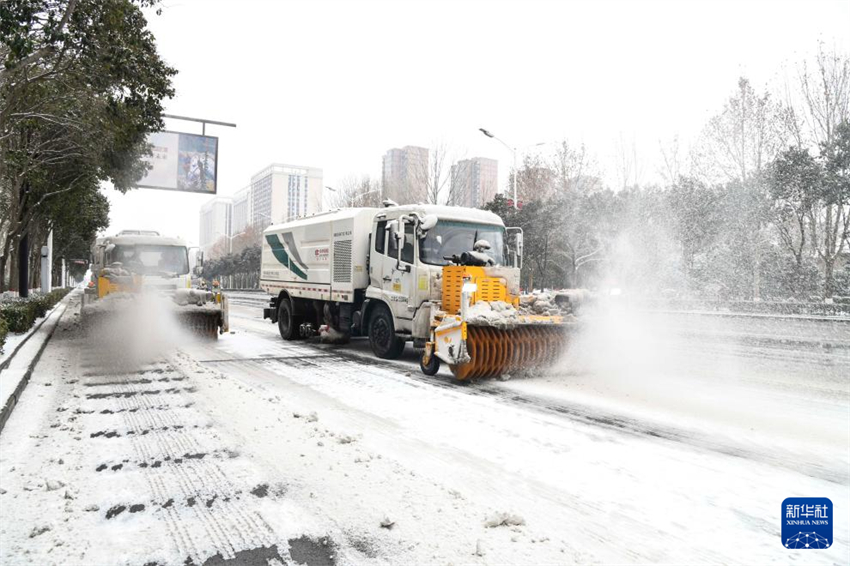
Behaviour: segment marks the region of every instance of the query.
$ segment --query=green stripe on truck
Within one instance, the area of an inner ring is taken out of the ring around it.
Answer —
[[[292,261],[289,255],[285,249],[277,234],[266,234],[266,240],[270,246],[274,256],[281,264],[285,266],[296,275],[304,280],[308,279],[307,275],[296,263]]]

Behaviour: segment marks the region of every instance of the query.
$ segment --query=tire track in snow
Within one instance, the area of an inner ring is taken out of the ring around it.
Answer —
[[[173,547],[179,554],[201,563],[206,557],[218,555],[225,559],[234,559],[239,551],[272,546],[276,539],[272,528],[252,506],[247,498],[250,487],[240,488],[229,477],[222,464],[207,456],[211,450],[210,442],[200,442],[198,435],[210,425],[193,407],[188,397],[193,390],[182,385],[192,380],[190,376],[163,362],[148,364],[139,369],[116,371],[112,368],[99,366],[96,355],[84,354],[81,361],[87,368],[84,385],[88,391],[79,401],[93,408],[98,415],[115,415],[124,426],[123,433],[140,462],[169,462],[165,465],[139,467],[148,486],[155,506],[166,524]],[[169,404],[185,409],[181,411],[159,411],[163,396],[172,396],[180,401]],[[214,444],[222,444],[212,431],[208,439]]]
[[[181,431],[174,433],[162,434],[154,433],[151,442],[155,442],[161,454],[167,455],[175,465],[146,470],[146,474],[158,474],[164,482],[171,479],[183,495],[183,499],[199,524],[204,528],[207,540],[214,542],[214,550],[226,557],[235,555],[235,552],[248,542],[238,529],[235,536],[229,536],[218,520],[215,512],[210,511],[203,503],[196,500],[204,498],[205,494],[219,494],[214,481],[208,486],[208,474],[193,469],[191,475],[186,468],[192,468],[191,464],[184,461],[179,464],[175,462],[184,459],[184,455],[201,448],[200,443],[193,437]],[[151,414],[149,424],[153,426],[162,425],[167,421],[162,414]],[[136,413],[128,413],[134,420]],[[195,556],[199,561],[201,556]],[[188,504],[191,500],[196,503]],[[229,496],[221,494],[223,498]]]

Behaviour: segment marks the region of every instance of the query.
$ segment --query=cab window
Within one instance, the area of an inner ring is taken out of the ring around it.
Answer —
[[[375,251],[383,254],[384,252],[386,236],[386,227],[387,221],[383,220],[378,222],[375,234]]]
[[[398,240],[391,232],[387,232],[387,251],[386,255],[392,258],[398,258]]]
[[[410,264],[414,263],[414,225],[411,223],[406,223],[404,227],[404,238],[401,256],[401,261]]]

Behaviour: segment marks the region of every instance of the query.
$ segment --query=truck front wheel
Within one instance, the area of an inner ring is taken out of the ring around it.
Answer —
[[[405,341],[395,334],[394,324],[392,315],[387,306],[379,303],[369,318],[369,339],[372,350],[377,357],[384,359],[396,359],[400,357],[404,349]]]
[[[300,322],[297,318],[293,316],[292,309],[292,304],[288,298],[284,297],[279,301],[278,322],[279,331],[281,336],[284,340],[295,340],[300,338]]]

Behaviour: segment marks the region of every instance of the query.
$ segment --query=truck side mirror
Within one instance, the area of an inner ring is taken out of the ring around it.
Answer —
[[[394,235],[397,239],[398,243],[398,251],[396,269],[405,272],[411,272],[411,265],[402,262],[402,257],[404,253],[406,235],[410,235],[413,241],[411,242],[415,250],[415,238],[413,238],[414,225],[412,217],[406,216],[402,216],[398,220],[391,223],[391,230],[395,231]],[[412,260],[415,261],[415,251]]]
[[[203,273],[203,269],[204,257],[203,251],[198,250],[196,257],[194,269],[194,274],[199,277],[201,277]]]
[[[523,233],[522,228],[516,227],[506,228],[506,233],[512,243],[510,254],[513,267],[522,268],[523,243]]]

